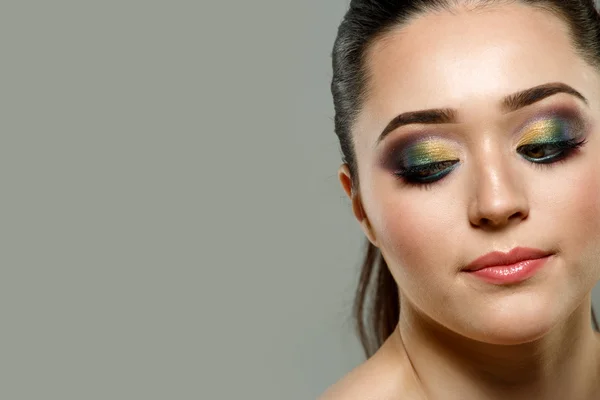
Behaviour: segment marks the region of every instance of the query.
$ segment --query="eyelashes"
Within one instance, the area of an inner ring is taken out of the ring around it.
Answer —
[[[444,161],[436,162],[423,165],[415,166],[395,171],[394,174],[404,179],[408,183],[415,184],[424,183],[424,184],[438,181],[450,173],[458,164],[460,160],[448,160]]]
[[[587,139],[578,140],[573,139],[563,141],[546,143],[525,145],[520,146],[518,150],[525,159],[537,165],[542,164],[551,164],[563,160],[570,155],[575,150],[582,147],[587,143]]]
[[[565,161],[579,149],[587,143],[587,139],[581,139],[583,124],[579,121],[571,121],[565,118],[555,117],[556,118],[538,120],[528,125],[516,149],[517,153],[524,159],[537,167],[549,167],[558,162]],[[451,156],[453,152],[449,150],[444,151],[436,150],[433,154],[426,152],[427,148],[441,149],[444,145],[423,142],[402,151],[393,173],[406,184],[410,186],[417,186],[423,189],[429,189],[436,183],[448,175],[460,165],[460,159],[456,156]],[[443,158],[435,157],[443,154],[447,156]]]

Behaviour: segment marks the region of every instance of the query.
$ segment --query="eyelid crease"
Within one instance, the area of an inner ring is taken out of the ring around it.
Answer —
[[[588,126],[590,122],[578,109],[562,105],[563,106],[554,107],[539,114],[535,117],[522,124],[517,130],[519,135],[523,135],[518,142],[517,147],[527,144],[534,143],[545,143],[555,141],[563,141],[581,137],[584,132],[588,130]],[[552,131],[558,128],[561,131],[562,135],[556,135],[552,136]]]

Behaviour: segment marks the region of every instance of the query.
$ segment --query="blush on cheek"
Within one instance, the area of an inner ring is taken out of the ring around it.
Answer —
[[[585,163],[585,168],[581,165],[577,169],[570,170],[565,176],[545,184],[545,198],[550,199],[543,207],[541,218],[545,215],[547,219],[543,224],[551,234],[550,238],[557,240],[568,267],[566,272],[582,283],[589,282],[600,273],[600,175],[594,163]]]
[[[421,274],[435,273],[435,267],[439,268],[453,256],[459,246],[456,240],[457,235],[451,235],[452,230],[457,228],[457,206],[451,202],[444,203],[439,196],[433,196],[428,193],[420,196],[411,191],[410,193],[398,194],[382,197],[388,200],[380,202],[376,228],[381,249],[391,268],[398,268],[409,274],[417,271]]]
[[[569,214],[577,224],[575,225],[571,224],[575,229],[579,224],[579,232],[575,233],[584,241],[600,238],[600,174],[597,173],[597,169],[589,169],[577,179],[570,182],[569,187],[565,188],[565,192],[570,194],[570,204],[565,207],[571,210]]]

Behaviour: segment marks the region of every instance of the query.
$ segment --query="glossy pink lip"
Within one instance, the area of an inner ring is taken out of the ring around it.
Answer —
[[[497,252],[492,252],[478,258],[470,263],[464,270],[467,271],[475,271],[483,268],[501,266],[506,266],[529,260],[537,259],[546,257],[552,253],[546,252],[538,249],[517,247],[507,253]]]
[[[471,273],[476,276],[491,283],[498,284],[507,284],[520,282],[533,276],[546,262],[550,257],[551,253],[536,249],[526,248],[516,248],[507,253],[493,252],[485,255],[471,262],[463,271]]]

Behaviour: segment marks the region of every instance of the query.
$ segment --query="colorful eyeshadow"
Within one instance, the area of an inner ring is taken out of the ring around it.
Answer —
[[[445,161],[458,159],[458,155],[456,151],[452,149],[449,145],[439,141],[424,141],[415,144],[409,147],[402,152],[402,156],[403,166],[406,168]]]
[[[544,119],[534,122],[526,128],[525,133],[519,142],[518,147],[525,145],[534,144],[553,143],[571,140],[574,138],[569,133],[569,122],[559,118],[553,118],[551,119]]]

